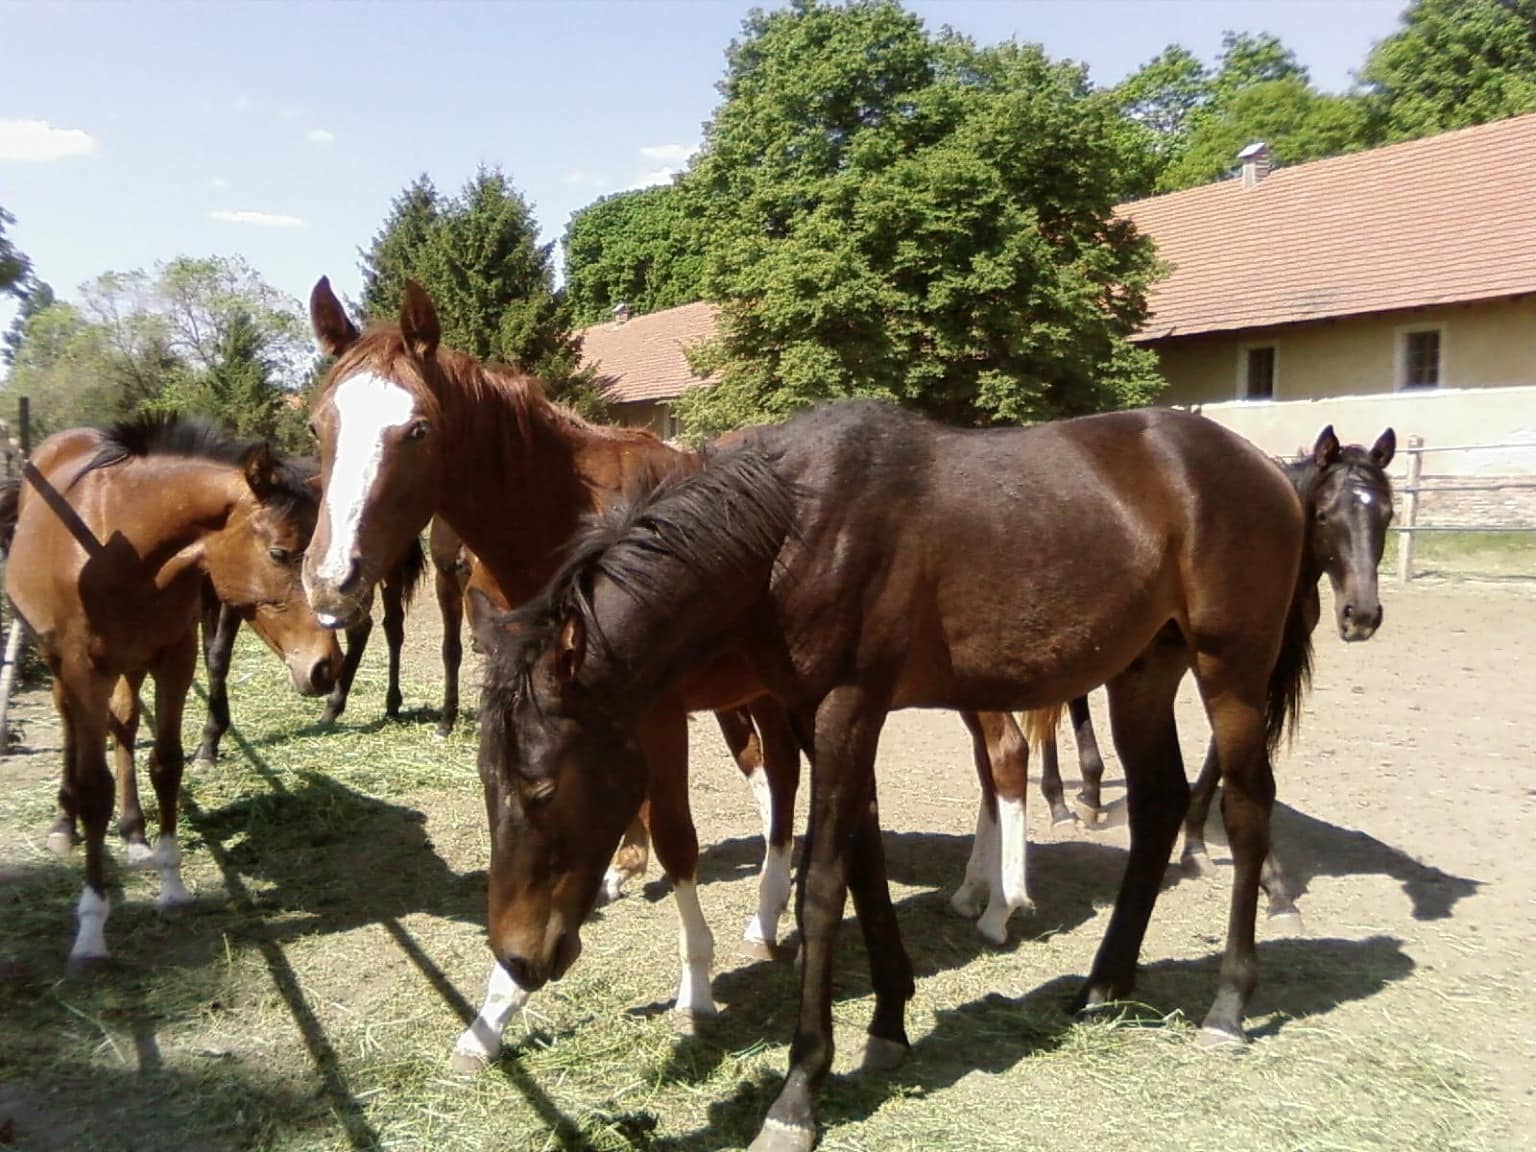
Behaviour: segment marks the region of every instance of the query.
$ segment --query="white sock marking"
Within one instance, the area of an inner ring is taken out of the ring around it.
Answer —
[[[104,937],[104,927],[110,913],[110,899],[87,885],[83,890],[77,906],[78,931],[70,956],[71,960],[104,959],[110,955]]]
[[[773,820],[773,805],[772,794],[766,772],[762,767],[758,767],[748,776],[759,810],[763,837],[766,846],[771,841]]]
[[[714,944],[712,935],[704,919],[698,899],[696,885],[693,880],[680,880],[676,882],[675,899],[679,917],[679,948],[681,971],[675,1006],[676,1012],[704,1016],[715,1016],[717,1010],[712,998],[710,975]]]
[[[154,863],[160,874],[161,890],[156,901],[157,907],[163,909],[184,905],[192,902],[194,898],[183,882],[180,874],[181,854],[175,839],[170,836],[160,836],[153,858]]]
[[[786,909],[791,889],[790,859],[791,850],[789,845],[775,847],[771,845],[766,849],[760,877],[758,911],[749,922],[744,934],[745,940],[770,946],[776,942],[778,925]]]
[[[349,573],[362,513],[375,483],[382,458],[385,432],[408,424],[416,413],[415,401],[405,387],[371,373],[360,373],[339,383],[331,397],[336,410],[336,447],[331,474],[324,496],[331,532],[326,552],[315,567],[316,575],[330,582],[344,581]]]
[[[997,851],[998,827],[983,797],[978,806],[976,828],[963,882],[951,898],[951,905],[959,915],[971,918],[980,914],[991,888],[992,860]]]
[[[465,1056],[489,1064],[497,1058],[501,1049],[504,1029],[514,1013],[521,1009],[528,999],[528,992],[520,987],[500,963],[493,962],[485,999],[477,1017],[458,1039],[454,1048],[455,1055]]]
[[[989,863],[995,868],[988,905],[977,923],[978,931],[993,944],[1004,944],[1007,938],[1007,922],[1016,908],[1032,906],[1027,889],[1027,842],[1023,799],[1007,799],[998,797],[999,827]]]

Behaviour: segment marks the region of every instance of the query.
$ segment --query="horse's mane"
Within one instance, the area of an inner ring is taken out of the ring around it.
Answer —
[[[112,467],[131,458],[170,457],[196,459],[233,467],[241,466],[249,452],[260,445],[262,441],[239,441],[209,422],[173,414],[145,414],[104,427],[97,452],[70,484],[76,484],[91,472]],[[285,515],[316,505],[316,496],[307,483],[308,475],[273,450],[273,484],[265,502],[277,505],[280,512]]]
[[[1313,453],[1309,450],[1300,450],[1294,459],[1275,461],[1295,488],[1305,508],[1309,504],[1324,480],[1343,468],[1349,479],[1365,487],[1382,492],[1390,502],[1393,494],[1391,479],[1385,470],[1371,459],[1370,450],[1360,445],[1349,445],[1341,448],[1338,458],[1326,468],[1315,467]]]
[[[590,636],[602,637],[592,599],[595,580],[602,575],[641,604],[675,610],[689,604],[728,577],[770,564],[794,529],[795,487],[776,473],[774,459],[750,448],[740,448],[705,457],[697,469],[678,469],[645,492],[590,518],[574,543],[564,563],[540,595],[508,615],[505,621],[519,640],[496,653],[488,682],[516,692],[524,684],[538,656],[553,640],[567,612],[576,611]]]

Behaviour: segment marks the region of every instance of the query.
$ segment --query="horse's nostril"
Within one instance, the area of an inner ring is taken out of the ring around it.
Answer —
[[[1354,615],[1354,610],[1352,606],[1353,605],[1345,604],[1343,608],[1343,615],[1345,619],[1351,619]]]
[[[528,988],[531,982],[529,978],[530,970],[527,960],[519,956],[509,956],[502,960],[502,965],[515,982],[522,988]]]
[[[323,658],[314,664],[311,670],[310,677],[311,684],[316,690],[323,691],[330,687],[333,682],[333,670],[329,658]]]

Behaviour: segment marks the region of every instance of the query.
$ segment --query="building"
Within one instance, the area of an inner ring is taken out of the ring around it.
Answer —
[[[1243,177],[1127,204],[1119,210],[1152,238],[1173,271],[1150,294],[1151,317],[1138,340],[1157,352],[1168,384],[1165,403],[1200,404],[1236,400],[1292,400],[1401,391],[1536,385],[1536,119],[1535,114],[1270,172],[1263,149],[1244,150]]]
[[[646,428],[664,439],[674,439],[678,429],[669,404],[689,389],[710,383],[694,375],[689,367],[685,350],[714,333],[715,306],[700,302],[632,318],[623,304],[615,309],[613,320],[581,330],[583,363],[596,371],[613,420],[626,426]]]

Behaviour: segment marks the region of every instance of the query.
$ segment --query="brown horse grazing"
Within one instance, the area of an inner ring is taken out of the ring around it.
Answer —
[[[753,1147],[802,1150],[814,1143],[813,1094],[830,1067],[832,946],[850,884],[870,959],[876,1003],[865,1060],[883,1067],[907,1052],[903,1010],[914,988],[886,882],[873,776],[878,735],[891,708],[1035,709],[1107,684],[1114,734],[1129,783],[1131,849],[1113,917],[1076,1006],[1092,1009],[1131,992],[1141,943],[1189,797],[1172,714],[1178,682],[1193,667],[1217,742],[1235,874],[1226,954],[1206,1033],[1236,1040],[1257,978],[1254,919],[1275,788],[1269,754],[1291,722],[1310,653],[1298,581],[1305,524],[1292,486],[1250,443],[1199,416],[1168,410],[1125,412],[1018,430],[957,431],[878,403],[850,401],[750,434],[747,446],[661,488],[585,539],[539,599],[518,613],[490,657],[481,714],[481,765],[492,837],[490,941],[511,996],[525,995],[570,968],[608,856],[646,790],[639,733],[654,699],[700,678],[747,693],[766,687],[784,704],[812,764],[811,820],[797,905],[802,942],[801,1006],[788,1079]]]
[[[174,420],[147,419],[103,430],[77,429],[45,439],[28,465],[4,588],[48,664],[63,728],[64,756],[60,822],[50,840],[67,839],[76,819],[85,828],[87,884],[79,903],[79,930],[70,958],[82,961],[107,956],[104,838],[114,799],[104,749],[109,732],[117,742],[118,781],[134,781],[131,759],[139,715],[139,688],[147,674],[156,680],[156,738],[148,763],[160,806],[160,839],[152,858],[162,874],[161,906],[179,904],[190,898],[180,878],[175,832],[182,769],[181,720],[195,665],[202,583],[210,579],[221,600],[250,614],[251,627],[286,661],[295,689],[309,696],[329,690],[341,657],[334,635],[321,628],[302,599],[298,564],[313,528],[317,500],[311,487],[262,444],[243,449],[204,426]]]
[[[642,431],[594,426],[546,400],[539,381],[440,347],[440,322],[426,293],[409,283],[398,325],[375,326],[360,334],[322,277],[311,295],[311,316],[317,341],[338,359],[312,404],[312,422],[321,450],[324,495],[314,538],[304,564],[305,588],[323,624],[343,628],[360,614],[385,564],[434,517],[450,525],[474,554],[492,601],[516,605],[534,596],[554,573],[583,517],[695,459]],[[698,904],[695,883],[698,846],[687,797],[687,711],[713,709],[713,689],[700,685],[662,700],[640,737],[650,769],[649,826],[661,864],[676,887],[683,965],[676,1004],[681,1019],[715,1013],[709,980],[714,944]],[[753,776],[771,834],[762,889],[767,910],[748,925],[776,924],[788,899],[793,795],[799,771],[793,736],[773,700],[753,704],[764,760],[787,759],[785,767]],[[499,1050],[499,1030],[482,1021],[465,1033],[455,1051],[456,1067],[479,1067]],[[629,859],[619,864],[634,869],[646,829],[632,818]]]

